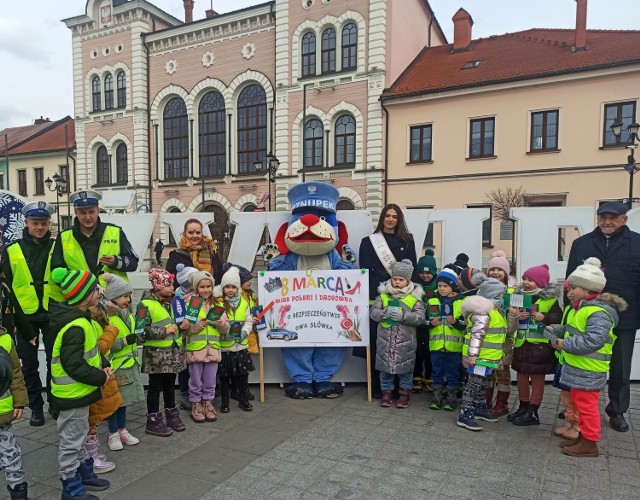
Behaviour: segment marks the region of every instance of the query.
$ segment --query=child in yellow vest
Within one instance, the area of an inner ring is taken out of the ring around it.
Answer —
[[[22,450],[13,432],[12,421],[22,418],[24,409],[28,404],[27,392],[21,368],[21,364],[12,337],[4,328],[0,327],[0,351],[6,351],[7,356],[3,356],[0,363],[6,362],[9,356],[12,366],[10,388],[4,393],[0,393],[0,466],[4,471],[8,489],[11,499],[27,499],[28,484],[25,480],[25,475],[22,465]],[[8,372],[11,368],[6,367]]]
[[[141,377],[140,368],[141,363],[138,351],[137,336],[134,332],[135,328],[135,321],[131,305],[132,288],[129,282],[115,275],[104,273],[103,277],[106,283],[105,296],[108,301],[107,306],[107,313],[110,323],[118,329],[118,335],[110,351],[111,366],[115,374],[117,384],[124,403],[107,419],[109,430],[108,446],[112,451],[122,450],[124,445],[132,446],[139,443],[139,439],[130,434],[126,427],[126,410],[128,406],[145,400],[144,388]]]
[[[241,283],[238,267],[230,267],[222,277],[220,285],[215,287],[214,294],[219,304],[224,306],[230,327],[229,332],[221,338],[221,362],[219,368],[219,374],[221,386],[221,413],[227,413],[231,410],[229,405],[231,378],[239,393],[239,408],[245,411],[252,411],[253,407],[248,398],[248,377],[250,372],[255,370],[251,357],[247,350],[248,346],[248,337],[253,327],[253,320],[248,302],[240,295]]]
[[[217,415],[212,403],[215,396],[216,378],[219,363],[221,359],[220,346],[220,335],[227,333],[229,326],[225,316],[212,323],[207,319],[207,315],[214,304],[213,291],[215,280],[209,272],[199,271],[190,275],[191,282],[194,292],[184,297],[187,304],[193,296],[197,296],[205,300],[199,313],[197,323],[191,325],[186,342],[186,361],[189,372],[189,399],[191,403],[191,416],[195,423],[212,422],[217,421]]]

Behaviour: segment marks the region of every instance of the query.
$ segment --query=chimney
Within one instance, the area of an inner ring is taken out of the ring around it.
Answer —
[[[219,14],[215,11],[212,9],[208,9],[205,11],[206,17],[207,18],[213,18],[218,16]]]
[[[49,118],[44,118],[42,115],[40,118],[36,118],[34,121],[35,126],[36,125],[43,124],[51,121],[50,120]]]
[[[576,0],[577,5],[576,8],[576,19],[575,42],[574,51],[588,50],[586,39],[587,10],[587,0]]]
[[[189,23],[193,22],[193,16],[194,0],[183,0],[184,7],[185,11],[185,23]]]
[[[454,39],[453,52],[467,50],[471,44],[473,20],[469,13],[461,7],[455,14],[452,19],[454,23]]]

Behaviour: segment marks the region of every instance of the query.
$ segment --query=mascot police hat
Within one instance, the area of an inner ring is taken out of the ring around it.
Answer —
[[[340,192],[332,185],[322,182],[307,182],[295,186],[290,189],[288,193],[289,201],[291,205],[292,215],[303,211],[316,210],[335,214]]]

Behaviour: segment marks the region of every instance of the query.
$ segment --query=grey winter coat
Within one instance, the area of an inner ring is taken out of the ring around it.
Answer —
[[[414,368],[417,344],[416,333],[416,326],[423,324],[425,320],[425,310],[421,298],[423,294],[422,287],[415,285],[410,293],[418,300],[410,311],[405,304],[401,302],[404,313],[400,324],[386,328],[381,324],[385,319],[381,296],[377,296],[370,311],[370,318],[379,324],[377,330],[377,350],[375,364],[377,370],[390,374],[403,374],[412,372]],[[384,283],[377,289],[381,293],[385,292]]]
[[[587,335],[568,337],[564,339],[563,350],[569,353],[578,355],[594,353],[605,345],[611,328],[617,325],[619,318],[618,312],[624,311],[627,307],[625,300],[615,294],[603,293],[595,301],[582,301],[578,307],[593,306],[600,306],[608,312],[595,312],[588,317],[586,328]],[[599,391],[606,386],[608,373],[586,371],[569,365],[565,363],[562,368],[560,383],[572,388],[589,391]],[[551,326],[556,334],[561,339],[564,335],[564,326],[556,324]]]

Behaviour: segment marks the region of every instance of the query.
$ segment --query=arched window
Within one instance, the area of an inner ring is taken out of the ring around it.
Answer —
[[[163,121],[164,157],[164,179],[183,179],[188,177],[189,173],[188,138],[188,124],[187,109],[183,100],[179,97],[174,97],[167,104],[164,111]]]
[[[173,247],[177,246],[177,244],[174,236],[171,230],[171,226],[167,225],[168,231],[168,246],[173,246]],[[173,206],[175,207],[170,207],[167,211],[167,213],[181,213],[181,210],[177,207]]]
[[[355,142],[356,122],[352,115],[343,115],[336,120],[334,141],[335,147],[335,165],[355,165]]]
[[[302,39],[302,77],[316,75],[316,37],[314,32],[307,32]]]
[[[323,126],[319,119],[309,119],[306,124],[304,134],[304,168],[320,168],[324,165],[322,163],[323,155]]]
[[[198,115],[199,121],[199,149],[200,171],[200,176],[224,176],[226,171],[226,149],[225,145],[226,129],[225,104],[223,96],[217,91],[210,91],[202,99],[199,105]]]
[[[92,111],[101,111],[101,81],[99,77],[95,76],[92,80]]]
[[[119,71],[116,78],[117,84],[116,82],[117,88],[117,104],[118,108],[122,108],[126,106],[126,75],[124,71]]]
[[[106,147],[102,145],[97,149],[97,153],[96,172],[97,172],[96,179],[98,185],[108,185],[110,182],[110,169],[109,158]]]
[[[355,210],[355,206],[352,200],[343,198],[338,201],[338,202],[336,206],[336,210]]]
[[[357,27],[355,23],[348,23],[343,27],[342,34],[342,69],[357,69]]]
[[[113,81],[113,77],[110,73],[105,76],[104,82],[105,104],[105,109],[113,109],[114,105],[114,96]]]
[[[116,182],[119,184],[126,184],[128,181],[128,167],[127,148],[126,144],[122,143],[117,146],[116,153]]]
[[[242,91],[238,99],[238,124],[237,128],[238,142],[238,174],[255,173],[254,162],[263,161],[266,154],[267,142],[267,117],[266,94],[263,88],[256,84],[250,84]]]
[[[322,69],[322,73],[336,72],[336,32],[334,28],[327,28],[322,33],[321,49]]]

